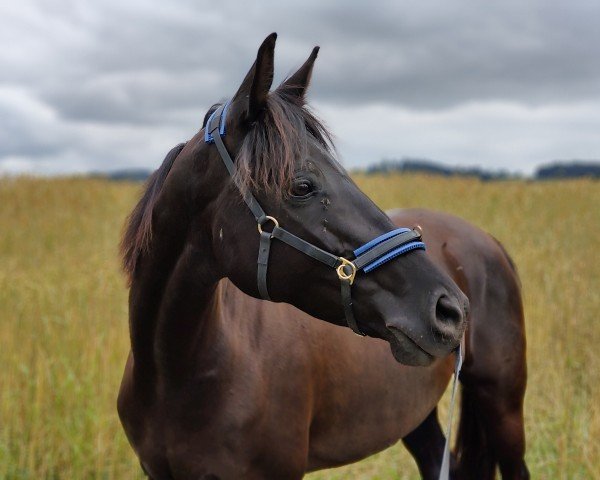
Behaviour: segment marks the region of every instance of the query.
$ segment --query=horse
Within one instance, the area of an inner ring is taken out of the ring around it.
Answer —
[[[424,479],[438,478],[444,442],[436,407],[451,377],[456,349],[465,337],[466,355],[460,379],[463,389],[457,451],[453,456],[453,474],[462,478],[492,478],[497,463],[505,479],[528,478],[524,461],[523,398],[526,380],[523,317],[517,272],[502,246],[486,234],[456,217],[422,210],[400,210],[386,215],[356,185],[337,161],[329,132],[307,107],[305,97],[319,47],[298,70],[271,92],[276,34],[270,34],[260,46],[254,63],[229,103],[215,105],[206,115],[202,129],[190,140],[173,148],[150,179],[140,200],[129,217],[121,245],[124,267],[129,279],[129,322],[131,346],[118,396],[117,409],[124,431],[147,476],[154,480],[301,479],[306,472],[352,463],[402,440],[414,457]],[[397,229],[398,225],[421,226]]]

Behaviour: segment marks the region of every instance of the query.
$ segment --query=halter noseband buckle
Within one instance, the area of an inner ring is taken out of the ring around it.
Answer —
[[[350,285],[352,285],[357,271],[357,267],[353,262],[348,260],[343,257],[339,257],[340,265],[336,269],[338,276],[341,281],[348,281]],[[349,268],[350,272],[347,271],[347,268]]]

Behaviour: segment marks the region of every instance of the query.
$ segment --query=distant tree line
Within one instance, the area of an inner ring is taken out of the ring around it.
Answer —
[[[491,170],[478,167],[471,167],[447,166],[428,159],[414,158],[404,158],[400,159],[385,159],[364,169],[359,171],[369,174],[398,172],[399,173],[424,173],[443,176],[459,176],[479,178],[484,181],[505,180],[523,178],[522,175],[504,170]],[[532,178],[538,180],[573,178],[587,177],[592,178],[600,178],[600,161],[587,161],[573,160],[571,161],[558,161],[538,167]],[[123,169],[102,173],[92,172],[91,176],[98,176],[117,181],[145,181],[153,171],[144,169]]]
[[[130,169],[122,169],[114,170],[106,172],[92,172],[88,175],[95,178],[104,178],[115,181],[137,181],[142,182],[148,179],[148,177],[154,172],[150,169],[138,168],[132,168]]]
[[[485,181],[515,179],[522,178],[522,175],[504,170],[491,170],[478,167],[447,166],[428,159],[414,158],[404,158],[400,159],[385,159],[360,171],[369,174],[398,172],[399,173],[424,173],[443,176],[455,176],[474,177]],[[587,161],[574,160],[570,161],[558,161],[538,167],[533,176],[537,180],[590,177],[591,178],[600,178],[600,161]]]
[[[591,162],[577,161],[573,161],[569,162],[557,162],[539,167],[536,171],[535,178],[540,180],[544,179],[565,178],[579,178],[583,177],[600,178],[600,161]]]

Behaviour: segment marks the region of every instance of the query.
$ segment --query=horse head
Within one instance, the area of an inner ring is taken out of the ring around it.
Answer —
[[[410,229],[398,231],[386,214],[361,191],[336,159],[330,134],[306,105],[305,99],[318,49],[314,49],[305,63],[272,92],[276,34],[271,34],[260,46],[256,59],[237,91],[228,102],[214,106],[206,115],[203,130],[183,148],[166,182],[178,182],[178,188],[170,188],[169,195],[186,195],[188,208],[184,227],[163,233],[174,236],[185,234],[192,238],[192,247],[204,252],[213,278],[228,277],[239,289],[252,296],[290,304],[322,320],[342,325],[350,322],[355,331],[388,341],[396,360],[407,364],[428,365],[436,357],[446,356],[458,346],[465,329],[468,301],[456,284],[429,259],[418,232]],[[165,208],[161,215],[177,214]]]

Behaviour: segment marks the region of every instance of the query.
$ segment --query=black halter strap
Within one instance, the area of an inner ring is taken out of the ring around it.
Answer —
[[[351,288],[358,270],[362,270],[366,273],[394,258],[415,249],[425,249],[425,245],[421,240],[421,232],[416,229],[412,230],[404,228],[394,230],[376,238],[354,251],[355,257],[352,261],[326,251],[300,238],[281,227],[276,219],[266,214],[254,196],[247,190],[240,190],[244,201],[256,219],[260,239],[257,266],[257,282],[260,295],[263,299],[270,300],[268,289],[267,278],[271,241],[275,238],[285,243],[291,247],[336,270],[340,283],[340,289],[342,302],[347,324],[355,333],[364,336],[359,328],[353,313],[352,305]],[[225,135],[225,123],[228,103],[218,107],[208,119],[205,131],[205,142],[214,143],[229,174],[233,177],[235,172],[235,166],[221,138]],[[272,226],[270,232],[265,228],[270,222]]]

